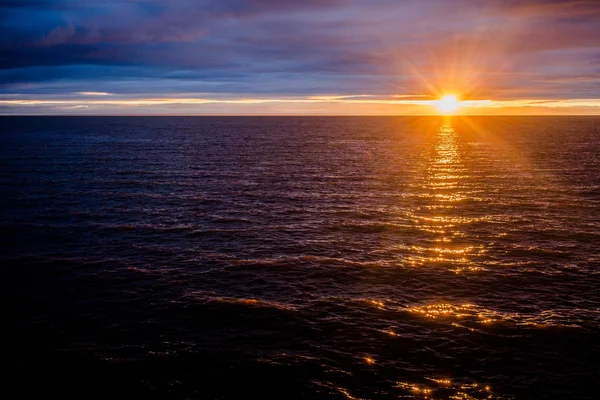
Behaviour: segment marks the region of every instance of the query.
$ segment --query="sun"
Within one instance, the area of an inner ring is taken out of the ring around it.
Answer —
[[[439,110],[444,114],[453,114],[459,109],[460,103],[456,96],[451,94],[447,94],[440,98],[440,99],[437,103]]]

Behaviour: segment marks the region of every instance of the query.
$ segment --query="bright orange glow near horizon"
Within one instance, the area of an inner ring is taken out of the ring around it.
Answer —
[[[448,92],[432,91],[440,97],[431,98],[429,94],[406,95],[401,92],[387,95],[381,95],[365,93],[318,96],[302,96],[280,97],[270,96],[240,97],[212,96],[208,94],[198,97],[184,96],[179,93],[164,97],[126,96],[105,92],[79,92],[68,98],[55,98],[51,95],[39,97],[34,96],[16,95],[6,98],[0,97],[0,114],[11,115],[52,115],[56,114],[75,115],[333,115],[537,115],[600,115],[600,99],[572,99],[568,100],[531,98],[532,99],[494,99],[484,98],[464,99],[461,92]]]
[[[442,114],[452,114],[456,113],[460,106],[460,103],[456,95],[450,94],[445,94],[437,103],[437,105]]]

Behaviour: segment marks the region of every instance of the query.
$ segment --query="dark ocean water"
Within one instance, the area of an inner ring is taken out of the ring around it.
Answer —
[[[216,118],[2,117],[0,121],[0,247],[4,379],[24,398],[44,393],[81,398],[330,399],[596,399],[600,394],[600,117],[366,118]]]

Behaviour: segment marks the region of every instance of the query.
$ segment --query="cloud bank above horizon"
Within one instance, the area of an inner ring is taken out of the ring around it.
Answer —
[[[483,3],[464,0],[371,0],[278,0],[201,0],[161,1],[114,0],[95,2],[68,0],[6,0],[0,4],[0,60],[0,114],[426,114],[434,112],[431,102],[444,93],[458,93],[466,101],[463,108],[470,113],[538,113],[542,114],[573,113],[600,114],[600,2],[593,0],[489,0]]]

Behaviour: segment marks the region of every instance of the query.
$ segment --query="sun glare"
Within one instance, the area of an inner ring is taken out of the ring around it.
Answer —
[[[447,94],[442,97],[438,102],[438,107],[441,112],[445,114],[452,114],[456,112],[460,106],[459,101],[456,96],[451,94]]]

